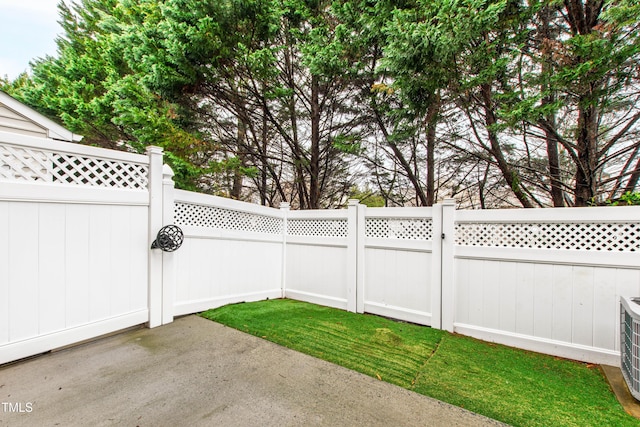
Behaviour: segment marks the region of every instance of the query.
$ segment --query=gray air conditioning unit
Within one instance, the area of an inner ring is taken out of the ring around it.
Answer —
[[[640,297],[633,298],[621,297],[621,370],[630,391],[634,398],[640,401]]]

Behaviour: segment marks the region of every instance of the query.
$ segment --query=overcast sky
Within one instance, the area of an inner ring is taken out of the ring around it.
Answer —
[[[2,24],[0,26],[0,76],[7,76],[12,79],[22,72],[27,70],[32,59],[56,54],[55,38],[61,31],[58,21],[57,5],[60,0],[0,0],[0,15]]]

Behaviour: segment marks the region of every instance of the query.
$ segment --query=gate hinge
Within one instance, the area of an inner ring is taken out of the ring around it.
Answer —
[[[441,239],[444,240],[445,238],[445,233],[442,233],[441,235]]]

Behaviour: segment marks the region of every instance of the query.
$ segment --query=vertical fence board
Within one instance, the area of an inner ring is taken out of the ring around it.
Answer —
[[[482,288],[480,291],[482,296],[478,301],[482,308],[482,326],[493,329],[500,329],[500,285],[499,281],[502,262],[484,261],[482,264]]]
[[[254,279],[254,275],[257,269],[260,269],[261,266],[257,259],[256,254],[258,252],[263,252],[265,256],[268,254],[268,250],[261,251],[262,248],[256,247],[256,245],[244,245],[237,241],[231,243],[225,252],[226,256],[225,261],[226,266],[238,265],[242,262],[246,262],[247,264],[258,268],[251,268],[246,270],[245,274],[236,275],[233,281],[237,290],[236,292],[240,294],[251,292],[252,286],[255,284]],[[263,277],[263,283],[267,281],[267,277]],[[232,274],[230,270],[229,272],[230,276]]]
[[[229,255],[233,256],[233,248],[230,244],[223,247],[220,242],[203,239],[197,239],[192,247],[192,254],[195,254],[191,267],[193,271],[191,278],[191,292],[189,296],[190,300],[199,300],[206,299],[212,296],[224,295],[226,294],[231,295],[239,291],[231,276],[229,266]],[[210,258],[209,255],[213,248],[217,258]],[[210,287],[206,285],[210,282]]]
[[[189,300],[189,285],[192,281],[192,271],[189,264],[189,260],[193,258],[192,253],[192,249],[195,239],[191,239],[186,236],[180,250],[180,252],[176,258],[175,263],[175,267],[179,277],[174,290],[173,298],[176,304],[179,301],[185,301]],[[213,258],[216,254],[211,254]]]
[[[500,308],[499,313],[500,318],[499,329],[515,333],[516,331],[516,295],[517,267],[517,263],[501,263],[499,275],[499,288],[498,286]]]
[[[38,315],[39,311],[38,302],[38,252],[37,248],[38,242],[38,206],[32,203],[19,202],[11,204],[9,210],[9,219],[10,225],[8,234],[9,248],[9,294],[10,302],[9,307],[10,329],[9,337],[12,342],[33,337],[38,335]]]
[[[128,245],[124,246],[122,243],[128,242],[132,231],[129,216],[126,208],[117,207],[113,207],[111,213],[111,231],[113,238],[119,242],[119,250],[111,254],[112,276],[112,295],[111,306],[113,311],[119,313],[124,313],[128,311],[130,306],[130,295],[129,288],[131,285],[130,280],[131,264],[131,249]]]
[[[232,269],[223,268],[219,268],[219,264],[227,263],[224,260],[225,253],[227,253],[227,248],[221,244],[215,244],[215,242],[208,242],[204,241],[201,243],[205,244],[202,248],[208,247],[208,252],[203,252],[202,255],[206,259],[201,259],[202,262],[209,267],[204,274],[206,274],[210,283],[210,287],[208,289],[209,295],[233,295],[235,291],[232,279],[233,272]],[[207,262],[205,254],[209,254],[211,262]],[[215,262],[212,260],[218,260]]]
[[[408,251],[401,254],[400,261],[400,271],[405,271],[405,276],[403,280],[407,285],[401,302],[412,309],[432,313],[431,290],[432,282],[431,284],[430,268],[432,261],[430,253]]]
[[[111,206],[94,206],[89,207],[89,231],[91,251],[89,254],[89,299],[88,303],[91,320],[94,321],[108,318],[112,312],[110,291],[112,283],[111,274],[112,268],[110,259],[112,254],[119,250],[117,236],[113,236],[111,221]]]
[[[574,270],[573,284],[574,282],[573,317],[572,321],[574,329],[571,342],[587,346],[592,346],[593,342],[593,325],[594,295],[594,267],[576,266]]]
[[[423,311],[430,311],[429,307],[425,306],[426,296],[424,292],[428,285],[428,281],[424,273],[426,269],[426,257],[419,253],[407,251],[396,251],[394,287],[396,291],[389,295],[388,300],[390,304],[399,307],[406,307],[412,309],[420,309]]]
[[[536,264],[534,271],[534,335],[537,337],[547,338],[551,339],[553,334],[553,287],[552,283],[553,275],[553,266],[545,264]]]
[[[390,265],[390,262],[386,259],[389,255],[388,251],[375,248],[365,248],[365,280],[366,285],[364,288],[364,301],[380,301],[384,303],[385,299],[385,294],[386,284],[390,283],[390,274],[389,269],[384,267]]]
[[[87,206],[81,205],[68,205],[67,212],[65,235],[66,248],[65,269],[67,273],[66,292],[66,324],[68,328],[87,323],[89,319],[89,292],[87,284],[89,283],[89,210]],[[117,283],[111,284],[118,287]]]
[[[225,270],[221,269],[218,273],[220,277],[219,280],[216,276],[208,277],[206,271],[209,264],[204,256],[207,252],[208,241],[203,239],[195,239],[191,241],[191,257],[188,263],[188,267],[190,275],[188,285],[188,292],[186,296],[187,300],[198,300],[207,298],[209,285],[212,287],[211,292],[212,295],[217,295],[218,284],[224,279],[226,279]],[[215,262],[213,258],[210,262],[213,264]],[[220,256],[218,260],[223,259]]]
[[[128,207],[129,215],[129,222],[131,225],[128,243],[130,250],[129,260],[130,266],[130,272],[128,280],[129,284],[129,300],[130,302],[129,311],[143,310],[147,308],[148,299],[147,256],[149,249],[147,246],[148,233],[147,228],[148,208],[143,206],[133,206]]]
[[[552,267],[552,290],[553,294],[552,305],[553,317],[552,315],[553,324],[552,339],[562,341],[570,342],[572,338],[573,328],[573,308],[574,278],[573,276],[574,270],[572,266],[564,265],[556,265]]]
[[[399,285],[399,281],[395,275],[398,269],[397,260],[397,252],[392,250],[378,249],[366,249],[366,255],[367,273],[365,279],[365,303],[370,302],[374,302],[384,305],[390,305],[394,303],[390,299],[396,291]]]
[[[66,242],[65,235],[65,227],[66,207],[61,204],[39,204],[39,231],[38,254],[39,265],[38,300],[39,311],[36,315],[39,320],[39,333],[44,334],[64,329],[66,325],[66,319],[65,282],[66,278],[65,251]]]
[[[3,236],[0,239],[0,345],[9,341],[10,315],[10,290],[9,273],[10,269],[9,260],[9,251],[14,249],[9,246],[10,242],[9,237],[10,222],[9,213],[9,203],[0,201],[0,236]]]
[[[473,278],[469,284],[469,323],[477,325],[483,325],[483,309],[484,291],[483,293],[485,279],[484,274],[484,261],[478,260],[469,260],[467,261],[469,268],[469,277]]]
[[[599,348],[604,348],[613,349],[616,347],[617,335],[611,332],[616,330],[616,324],[618,323],[619,297],[616,297],[616,279],[617,269],[596,268],[594,272],[594,295],[593,322],[593,346]]]
[[[533,335],[534,331],[534,301],[535,265],[531,263],[517,263],[516,274],[515,278],[516,284],[516,302],[515,306],[516,312],[516,333],[524,335]]]
[[[229,241],[224,243],[224,250],[222,251],[218,270],[225,279],[229,287],[229,294],[244,294],[248,287],[249,277],[248,273],[250,269],[243,273],[234,275],[233,271],[240,267],[240,262],[252,265],[252,250],[248,246],[244,252],[239,246],[239,242],[233,241]],[[217,295],[221,295],[222,288],[219,281],[217,287],[218,290]],[[215,242],[219,245],[223,242]],[[254,263],[253,267],[258,267]]]
[[[469,260],[465,259],[459,259],[456,264],[456,290],[455,305],[456,309],[455,316],[456,321],[466,324],[470,323],[469,315],[471,302],[470,299],[470,287]]]

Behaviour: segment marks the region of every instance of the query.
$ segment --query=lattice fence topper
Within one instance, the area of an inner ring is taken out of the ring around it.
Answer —
[[[281,234],[283,229],[283,220],[280,218],[263,215],[249,213],[214,207],[187,203],[175,202],[174,218],[175,223],[179,225],[202,227],[229,230],[246,231],[271,234]]]
[[[379,218],[373,217],[365,219],[365,233],[366,237],[395,239],[418,240],[432,240],[432,230],[433,228],[432,219],[428,218]]]
[[[348,233],[348,225],[346,219],[289,219],[287,223],[288,228],[287,235],[300,236],[334,237],[347,237]]]
[[[46,182],[125,189],[147,189],[147,165],[132,163],[122,161],[101,159],[70,154],[55,153],[41,150],[18,147],[2,144],[0,148],[0,179],[36,182]]]
[[[600,251],[617,251],[634,252],[640,250],[640,223],[485,223],[460,223],[455,225],[456,235],[456,244],[463,246],[480,246],[549,249]]]

